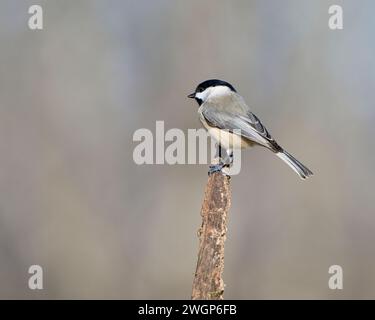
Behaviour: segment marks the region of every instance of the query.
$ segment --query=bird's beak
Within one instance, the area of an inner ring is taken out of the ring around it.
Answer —
[[[193,94],[190,94],[186,97],[191,98],[195,98],[195,93],[191,93]]]

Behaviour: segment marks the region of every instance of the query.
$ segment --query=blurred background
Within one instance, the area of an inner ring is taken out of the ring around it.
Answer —
[[[201,223],[200,208],[207,176],[207,165],[136,165],[133,160],[133,132],[142,127],[155,132],[155,120],[164,120],[166,129],[200,128],[196,103],[186,98],[199,82],[211,78],[223,79],[232,83],[281,145],[314,171],[314,177],[305,182],[271,153],[259,148],[242,152],[242,173],[232,178],[232,207],[230,211],[224,276],[227,299],[306,299],[375,298],[375,228],[374,181],[375,176],[374,119],[375,48],[373,38],[375,5],[374,1],[303,1],[299,0],[217,1],[174,1],[72,0],[25,1],[1,0],[0,57],[0,298],[59,299],[95,298],[116,299],[190,299],[198,246],[197,230]],[[333,31],[328,28],[328,7],[333,4],[343,5],[345,29]],[[33,4],[43,5],[44,30],[35,32],[28,28],[28,7]],[[345,289],[333,291],[328,288],[328,268],[335,263],[343,268]],[[44,290],[30,290],[28,268],[34,264],[42,265],[44,273]]]

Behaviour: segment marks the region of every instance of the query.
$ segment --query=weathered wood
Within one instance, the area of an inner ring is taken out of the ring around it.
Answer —
[[[211,300],[223,300],[224,284],[222,277],[224,266],[224,244],[226,239],[227,223],[227,216],[230,206],[231,199],[230,184],[230,177],[224,175],[220,173],[213,173],[209,178],[206,186],[205,195],[201,210],[202,224],[198,232],[199,240],[199,249],[197,265],[193,284],[192,299]]]

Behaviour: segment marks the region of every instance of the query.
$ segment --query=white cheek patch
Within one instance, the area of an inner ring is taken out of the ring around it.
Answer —
[[[231,92],[230,88],[229,88],[226,86],[216,86],[211,88],[210,97],[219,97],[229,95]]]
[[[229,88],[226,86],[216,86],[214,87],[210,87],[205,90],[202,92],[200,92],[196,93],[195,97],[203,101],[203,102],[210,98],[213,98],[225,96],[230,94],[231,92],[230,88]]]
[[[207,101],[206,100],[209,95],[209,91],[210,93],[211,88],[208,88],[202,92],[200,92],[196,93],[195,97],[203,101]]]

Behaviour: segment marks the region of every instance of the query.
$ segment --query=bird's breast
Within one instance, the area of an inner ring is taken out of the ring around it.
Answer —
[[[209,126],[207,123],[205,126],[208,131],[208,132],[214,140],[227,150],[230,149],[242,149],[247,148],[255,144],[251,141],[239,135],[235,134],[232,133],[227,130],[223,130],[216,127]]]

